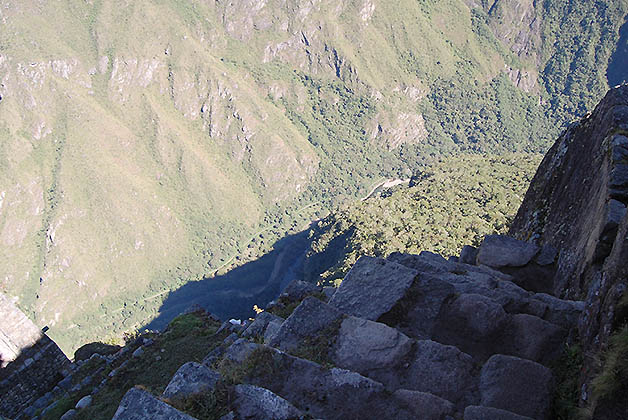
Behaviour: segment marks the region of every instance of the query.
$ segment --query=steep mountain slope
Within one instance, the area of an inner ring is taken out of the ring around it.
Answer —
[[[323,214],[331,203],[360,196],[381,176],[408,175],[425,156],[462,151],[501,151],[542,150],[565,122],[595,100],[605,86],[606,68],[626,12],[626,3],[575,1],[466,3],[460,0],[382,1],[191,1],[43,2],[33,1],[2,1],[0,61],[0,287],[40,325],[51,325],[50,335],[68,352],[87,340],[139,327],[154,315],[167,292],[188,281],[202,278],[263,253],[288,229]],[[567,29],[576,21],[590,29],[575,41]],[[550,112],[547,103],[563,105]],[[511,28],[510,17],[520,23]]]

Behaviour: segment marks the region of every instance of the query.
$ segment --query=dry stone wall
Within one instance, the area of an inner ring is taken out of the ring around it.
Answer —
[[[0,415],[11,418],[54,387],[68,369],[70,362],[54,341],[47,336],[15,306],[11,300],[5,296],[0,294],[0,356],[2,360],[2,367],[0,371]]]

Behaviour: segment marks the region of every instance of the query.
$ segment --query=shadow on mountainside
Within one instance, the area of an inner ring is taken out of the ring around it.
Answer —
[[[253,305],[263,307],[277,296],[294,279],[301,276],[303,261],[309,247],[308,230],[299,233],[286,236],[275,243],[272,250],[258,259],[237,267],[222,275],[188,283],[169,294],[160,307],[158,316],[141,329],[161,330],[175,317],[194,305],[198,305],[223,320],[232,318],[243,319],[254,316]]]
[[[612,87],[628,81],[628,17],[627,15],[625,22],[620,29],[619,34],[619,38],[614,51],[609,61],[609,65],[607,71],[608,84]]]

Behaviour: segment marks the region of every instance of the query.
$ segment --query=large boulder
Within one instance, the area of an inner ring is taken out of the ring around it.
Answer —
[[[518,240],[512,237],[501,235],[487,235],[482,242],[478,250],[477,259],[477,263],[496,268],[507,267],[522,267],[529,263],[538,252],[540,248],[535,244]]]
[[[251,342],[241,337],[228,347],[224,354],[224,359],[231,361],[229,362],[241,363],[245,361],[251,354],[262,347],[262,346],[256,343]]]
[[[412,340],[397,330],[380,323],[353,317],[348,317],[342,323],[336,341],[335,351],[333,359],[338,366],[368,375],[369,371],[380,369],[388,369],[399,363],[410,351],[412,347]]]
[[[512,316],[506,313],[501,305],[486,296],[477,294],[463,294],[444,307],[439,316],[434,330],[433,339],[439,342],[454,345],[463,351],[473,356],[476,360],[483,361],[502,349],[502,336]]]
[[[473,390],[478,386],[475,377],[475,364],[471,356],[462,352],[454,346],[445,345],[429,340],[418,340],[415,345],[413,357],[403,367],[387,373],[382,372],[372,377],[385,383],[391,389],[401,388],[430,393],[450,401],[459,406],[474,404],[477,400]]]
[[[148,419],[155,420],[195,420],[194,418],[184,413],[161,401],[142,389],[136,388],[131,388],[125,395],[120,403],[118,408],[111,420],[144,420]]]
[[[485,296],[477,294],[462,294],[449,305],[443,316],[442,322],[439,323],[439,327],[445,327],[449,326],[455,330],[459,335],[465,335],[467,339],[476,340],[481,340],[493,336],[501,330],[508,321],[508,317],[502,306],[493,300]]]
[[[304,338],[313,336],[331,326],[334,322],[338,321],[338,327],[340,320],[344,315],[338,310],[314,297],[307,297],[282,324],[278,331],[275,333],[269,341],[269,345],[286,351],[289,351],[297,348]]]
[[[301,417],[303,414],[290,403],[267,389],[258,386],[241,384],[234,387],[235,399],[233,403],[234,410],[240,419],[263,420],[269,419],[280,420],[296,419]]]
[[[347,314],[371,320],[376,320],[382,315],[390,311],[397,302],[404,297],[407,291],[413,283],[417,275],[417,271],[393,262],[378,258],[362,256],[354,265],[346,276],[336,292],[329,301],[330,305]]]
[[[469,245],[465,245],[462,249],[458,261],[461,263],[475,265],[477,260],[478,249],[474,247]]]
[[[481,371],[480,384],[481,405],[506,410],[524,416],[539,420],[548,419],[550,407],[553,377],[549,369],[537,363],[512,356],[494,355],[486,362]]]
[[[399,329],[414,338],[421,339],[428,339],[432,337],[434,325],[444,303],[455,295],[455,287],[449,283],[440,279],[443,274],[437,275],[420,273],[407,291],[405,296],[401,299],[386,313],[380,317],[379,321]]]
[[[180,367],[170,381],[163,393],[163,397],[170,399],[183,398],[187,397],[191,395],[209,391],[214,389],[221,377],[219,373],[210,369],[204,365],[194,362],[188,362]]]
[[[562,344],[566,335],[566,331],[556,325],[531,315],[525,314],[517,314],[512,317],[509,327],[506,332],[504,340],[504,352],[508,354],[546,364],[550,362],[560,355],[562,348]]]

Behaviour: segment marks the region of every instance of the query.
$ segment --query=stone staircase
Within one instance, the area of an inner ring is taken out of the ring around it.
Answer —
[[[122,401],[113,419],[139,419],[194,418],[174,408],[183,406],[180,402],[197,395],[217,402],[217,394],[222,394],[223,419],[286,419],[299,418],[356,419],[379,418],[492,420],[549,419],[554,381],[550,366],[571,338],[573,327],[583,309],[582,302],[561,300],[547,294],[524,289],[517,284],[531,283],[538,286],[550,281],[556,252],[503,236],[489,236],[477,250],[466,248],[459,259],[446,260],[438,255],[425,252],[418,255],[393,254],[387,259],[364,257],[357,262],[337,290],[320,290],[302,282],[292,283],[276,303],[244,325],[225,323],[222,328],[234,330],[201,364],[190,362],[180,367],[162,396],[154,396],[139,388],[131,388]],[[285,320],[272,312],[300,302]]]

